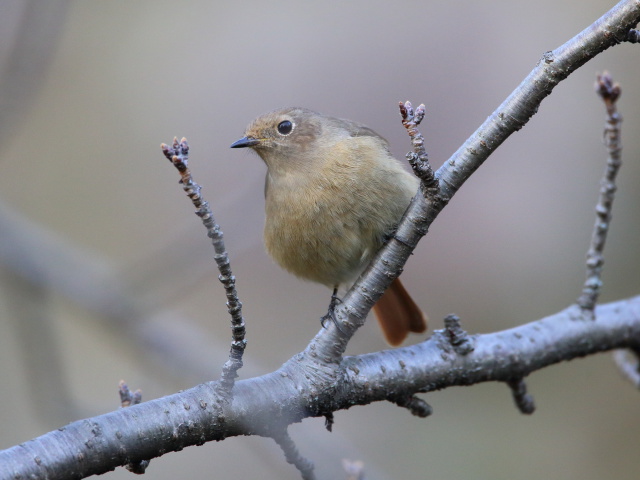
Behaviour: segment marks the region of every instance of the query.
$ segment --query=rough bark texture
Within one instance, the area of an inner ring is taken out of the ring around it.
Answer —
[[[77,478],[108,472],[117,466],[152,458],[189,446],[239,435],[258,435],[278,437],[285,426],[305,418],[376,401],[409,398],[416,393],[489,381],[509,382],[549,365],[607,350],[640,347],[640,297],[598,306],[595,320],[588,319],[577,306],[572,306],[558,314],[505,331],[471,337],[473,350],[465,354],[457,353],[445,331],[438,331],[425,342],[408,347],[345,358],[338,364],[319,363],[312,347],[290,360],[277,371],[264,376],[237,382],[234,389],[234,400],[223,406],[223,398],[217,391],[217,381],[203,384],[183,392],[73,423],[25,443],[0,452],[0,479],[30,478],[51,480]],[[318,336],[330,334],[324,329]]]

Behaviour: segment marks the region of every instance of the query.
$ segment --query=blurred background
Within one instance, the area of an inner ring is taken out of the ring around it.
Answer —
[[[247,322],[248,347],[241,379],[270,372],[300,350],[317,331],[331,293],[326,288],[297,280],[279,269],[266,255],[262,247],[264,165],[252,152],[228,150],[254,116],[279,107],[297,105],[365,123],[387,138],[400,159],[410,147],[397,111],[398,100],[427,104],[422,129],[433,166],[443,163],[534,67],[541,55],[567,41],[613,6],[614,1],[378,1],[324,2],[118,1],[4,0],[0,12],[0,278],[0,448],[10,447],[74,420],[118,409],[117,383],[122,377],[148,401],[217,377],[228,352],[230,336],[224,297],[205,231],[178,183],[178,174],[162,155],[159,144],[186,135],[191,145],[191,168],[224,231]],[[595,73],[607,69],[622,86],[624,160],[605,259],[603,303],[640,294],[640,134],[639,46],[621,45],[600,55],[558,86],[526,128],[511,137],[463,187],[433,226],[405,268],[404,283],[431,318],[431,329],[441,328],[444,315],[456,312],[470,333],[494,332],[538,319],[571,305],[580,293],[605,152],[601,142],[605,110],[593,91]],[[343,478],[340,459],[363,460],[368,479],[637,478],[640,396],[618,373],[607,353],[537,371],[527,381],[538,411],[526,417],[515,410],[508,387],[495,383],[426,394],[434,415],[424,421],[393,405],[384,403],[338,412],[332,434],[323,429],[324,419],[310,419],[290,429],[302,452],[315,462],[319,478]],[[151,461],[146,478],[300,478],[271,439],[242,437],[189,449]],[[375,322],[369,322],[356,335],[347,353],[355,354],[387,348]],[[132,478],[121,467],[103,478]]]

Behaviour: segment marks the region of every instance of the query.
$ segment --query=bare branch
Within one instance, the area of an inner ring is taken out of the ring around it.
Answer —
[[[515,378],[522,378],[546,366],[602,351],[640,346],[640,296],[596,307],[597,321],[583,321],[582,310],[575,305],[553,316],[504,331],[475,336],[475,349],[466,355],[459,355],[450,344],[444,331],[437,331],[428,341],[408,347],[352,357],[345,357],[332,377],[316,371],[317,363],[305,361],[305,353],[294,357],[277,371],[260,377],[236,382],[233,401],[221,409],[217,407],[224,400],[217,382],[210,382],[179,393],[73,423],[25,443],[0,452],[0,479],[28,478],[67,479],[71,470],[80,478],[107,472],[118,466],[138,462],[189,446],[240,435],[274,436],[283,426],[310,417],[324,416],[327,412],[387,400],[390,392],[407,395],[490,381],[508,382]]]
[[[196,213],[202,220],[214,247],[215,253],[214,258],[220,272],[219,279],[226,291],[228,311],[231,315],[231,320],[233,340],[231,344],[229,359],[223,367],[220,386],[226,394],[227,399],[231,394],[237,373],[242,366],[242,357],[246,346],[245,333],[245,325],[242,313],[242,306],[235,287],[235,277],[232,273],[229,259],[223,239],[223,234],[215,219],[207,201],[202,198],[200,185],[194,182],[188,166],[188,156],[189,148],[185,137],[179,142],[175,137],[172,146],[164,144],[160,145],[164,154],[180,172],[181,178],[180,182],[196,209]]]
[[[637,350],[629,349],[631,350],[618,350],[614,352],[613,358],[618,368],[623,374],[636,388],[640,389],[640,356]]]
[[[588,311],[593,311],[599,296],[602,284],[601,277],[604,261],[603,252],[612,216],[612,207],[617,187],[615,182],[618,171],[621,165],[621,129],[622,117],[617,113],[616,102],[621,93],[620,85],[614,83],[607,71],[598,76],[595,87],[598,94],[604,102],[607,112],[606,125],[604,131],[604,141],[608,154],[605,171],[601,182],[600,195],[596,210],[596,219],[587,256],[587,276],[582,293],[577,302],[582,309]]]
[[[315,480],[314,467],[313,463],[301,455],[290,436],[285,428],[281,432],[271,435],[281,448],[283,451],[287,462],[295,466],[300,473],[303,480]]]
[[[640,21],[640,5],[637,1],[623,0],[584,30],[561,46],[544,54],[538,64],[523,81],[441,168],[435,173],[441,183],[442,194],[446,200],[450,199],[461,186],[484,161],[493,152],[513,133],[521,129],[537,111],[540,104],[553,90],[559,83],[580,67],[605,50],[626,40],[628,34]]]
[[[404,103],[400,102],[399,105],[403,125],[406,129],[411,139],[414,151],[406,154],[406,157],[413,169],[415,174],[421,181],[421,187],[424,195],[435,197],[439,192],[439,184],[429,163],[427,153],[424,144],[424,138],[417,128],[425,116],[425,108],[424,104],[419,105],[415,111],[409,101]]]
[[[140,404],[142,400],[142,391],[139,389],[132,393],[124,380],[119,381],[119,394],[121,401],[121,407],[126,408],[135,405]],[[146,460],[138,460],[125,465],[125,468],[131,472],[137,474],[144,474],[150,463],[150,460]]]
[[[540,104],[552,91],[556,85],[585,63],[607,49],[625,40],[628,34],[640,21],[640,1],[623,0],[591,25],[560,47],[545,53],[539,63],[510,95],[436,172],[435,176],[439,183],[439,193],[433,200],[416,195],[395,232],[395,237],[401,238],[403,242],[388,242],[378,253],[360,278],[343,298],[335,312],[338,317],[349,318],[352,324],[359,324],[380,296],[370,292],[383,292],[392,281],[385,272],[396,270],[406,263],[414,248],[447,203],[470,176],[511,134],[522,128],[537,111]],[[317,350],[325,352],[347,347],[345,342],[338,344],[331,328],[318,334],[310,346]]]
[[[474,350],[473,342],[466,331],[462,329],[459,317],[455,315],[451,314],[444,318],[445,328],[445,333],[450,343],[459,355],[465,355]]]
[[[416,396],[412,395],[410,396],[391,396],[389,400],[401,407],[407,409],[413,415],[418,417],[425,418],[429,416],[433,413],[433,409],[427,402]]]
[[[119,393],[121,401],[121,407],[124,408],[141,403],[142,399],[142,391],[139,389],[132,393],[124,380],[119,381]]]
[[[10,37],[3,37],[3,47],[8,49],[9,54],[2,65],[2,74],[0,78],[0,141],[6,146],[15,135],[30,109],[47,77],[46,73],[55,56],[56,51],[70,9],[68,0],[55,0],[44,3],[34,0],[18,2],[3,2],[3,19],[19,26]]]
[[[0,201],[0,262],[16,275],[6,286],[15,290],[24,282],[24,288],[42,292],[51,291],[65,296],[83,308],[96,313],[92,319],[117,332],[120,341],[136,342],[136,350],[146,352],[142,360],[163,365],[163,370],[184,379],[188,377],[198,379],[209,378],[211,369],[203,366],[201,356],[213,348],[209,340],[206,344],[203,335],[185,333],[184,325],[189,325],[188,331],[197,329],[195,321],[176,311],[157,311],[146,301],[134,295],[132,290],[115,266],[95,252],[61,237],[51,230],[28,219]],[[62,386],[61,393],[65,393],[64,382],[48,371],[46,381],[53,384],[45,388],[49,393],[46,407],[41,408],[51,414],[52,404],[63,405],[65,411],[60,413],[65,422],[78,417],[78,407],[65,395],[58,395],[59,400],[54,399],[55,386]],[[52,347],[51,334],[47,333],[50,323],[44,322],[31,331],[30,343],[39,342],[33,336],[35,331],[44,343],[38,349],[39,353],[46,356],[46,362],[51,367],[56,361],[53,352],[46,353],[46,347]],[[17,308],[34,309],[38,302],[21,300],[17,290],[8,297]],[[28,384],[43,386],[43,379],[36,377],[43,372],[36,369],[29,369],[36,376]],[[36,401],[40,400],[42,396],[36,395]],[[21,322],[19,332],[25,325]],[[178,335],[181,341],[175,342]],[[37,318],[30,314],[28,318]]]
[[[517,379],[506,382],[511,389],[514,401],[518,409],[524,414],[531,414],[534,412],[535,408],[533,397],[527,393],[527,386],[522,377]]]

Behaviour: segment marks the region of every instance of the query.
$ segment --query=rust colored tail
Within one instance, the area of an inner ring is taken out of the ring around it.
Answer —
[[[421,333],[425,331],[427,327],[427,318],[410,296],[403,286],[398,278],[396,278],[378,301],[373,308],[385,337],[388,343],[393,346],[400,345],[410,332]]]

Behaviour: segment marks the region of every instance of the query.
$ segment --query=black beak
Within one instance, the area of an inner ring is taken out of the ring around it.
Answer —
[[[232,148],[240,148],[251,147],[256,145],[260,143],[261,142],[257,139],[249,137],[243,137],[235,142],[229,147]]]

